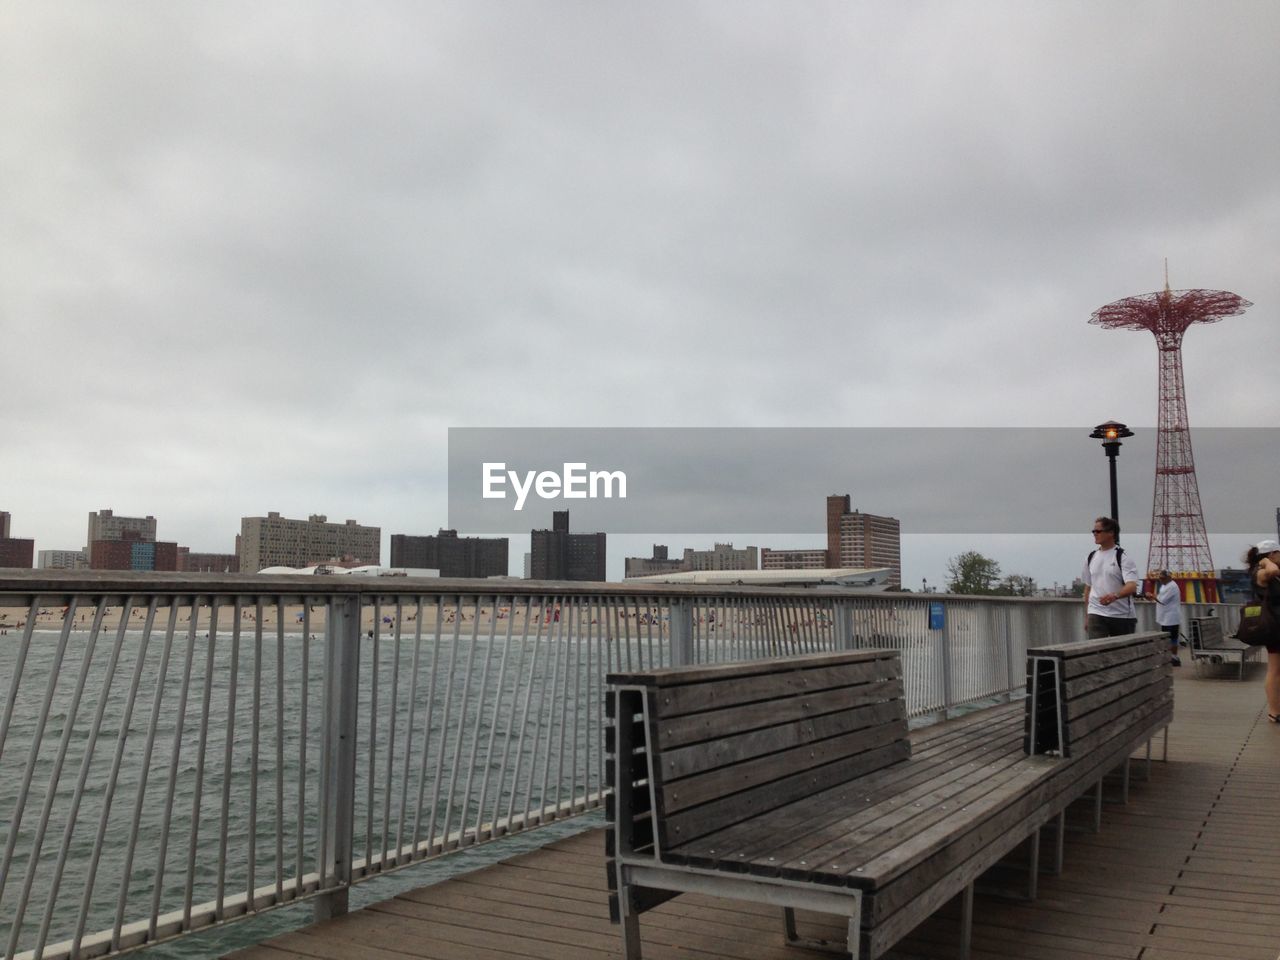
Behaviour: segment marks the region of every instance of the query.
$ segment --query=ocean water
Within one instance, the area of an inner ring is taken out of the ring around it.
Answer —
[[[168,645],[163,631],[103,630],[93,643],[88,630],[73,631],[62,650],[58,631],[36,631],[19,675],[19,634],[0,635],[0,688],[13,699],[12,718],[0,754],[0,831],[11,867],[0,879],[0,947],[26,948],[71,938],[84,911],[86,933],[109,928],[123,899],[125,922],[183,907],[249,888],[317,869],[326,716],[333,712],[324,685],[325,642],[297,633],[269,637],[207,635],[178,626]],[[601,705],[604,649],[598,641],[549,630],[541,636],[386,637],[362,644],[356,741],[354,848],[357,859],[428,838],[443,838],[599,791],[602,770]],[[305,902],[164,946],[181,956],[205,956],[262,938],[264,931],[308,921],[312,907]],[[406,871],[424,879],[545,841],[506,837]],[[395,895],[394,873],[353,886],[353,902]]]

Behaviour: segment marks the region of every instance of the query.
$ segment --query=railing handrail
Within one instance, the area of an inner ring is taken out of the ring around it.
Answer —
[[[0,570],[0,606],[16,606],[16,597],[36,595],[55,597],[73,593],[121,596],[140,591],[160,595],[223,594],[304,596],[321,595],[353,595],[389,597],[397,595],[532,596],[554,595],[579,597],[616,596],[666,598],[753,597],[848,599],[875,599],[1036,603],[1047,604],[1082,603],[1080,597],[1030,597],[866,590],[834,586],[776,586],[728,583],[706,584],[674,584],[631,581],[542,581],[513,578],[452,578],[351,575],[178,573],[141,571],[17,570]]]

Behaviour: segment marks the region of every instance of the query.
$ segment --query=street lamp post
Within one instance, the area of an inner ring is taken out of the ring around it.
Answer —
[[[1122,439],[1135,435],[1124,424],[1116,421],[1108,421],[1095,427],[1089,437],[1101,440],[1109,465],[1111,518],[1118,524],[1118,506],[1116,460]],[[1120,539],[1117,533],[1116,542]]]

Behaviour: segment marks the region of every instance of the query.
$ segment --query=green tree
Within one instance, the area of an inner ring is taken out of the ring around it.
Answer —
[[[948,560],[948,592],[955,594],[978,595],[989,595],[996,593],[996,585],[1000,578],[1000,567],[998,562],[975,551],[968,551]]]
[[[1020,574],[1009,574],[1002,579],[994,592],[999,595],[1009,596],[1028,597],[1035,595],[1037,587],[1035,581],[1032,577]]]

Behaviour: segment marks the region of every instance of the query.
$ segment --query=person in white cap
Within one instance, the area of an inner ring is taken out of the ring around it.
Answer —
[[[1181,666],[1179,655],[1179,636],[1181,620],[1180,602],[1181,598],[1180,589],[1168,570],[1160,570],[1158,576],[1160,586],[1147,592],[1146,597],[1156,603],[1156,623],[1169,634],[1171,662],[1172,666]]]
[[[1280,623],[1280,542],[1268,538],[1249,548],[1244,558],[1249,568],[1250,581],[1253,587],[1255,598],[1268,605],[1274,622]],[[1268,669],[1265,686],[1269,722],[1280,723],[1280,635],[1267,641]]]

